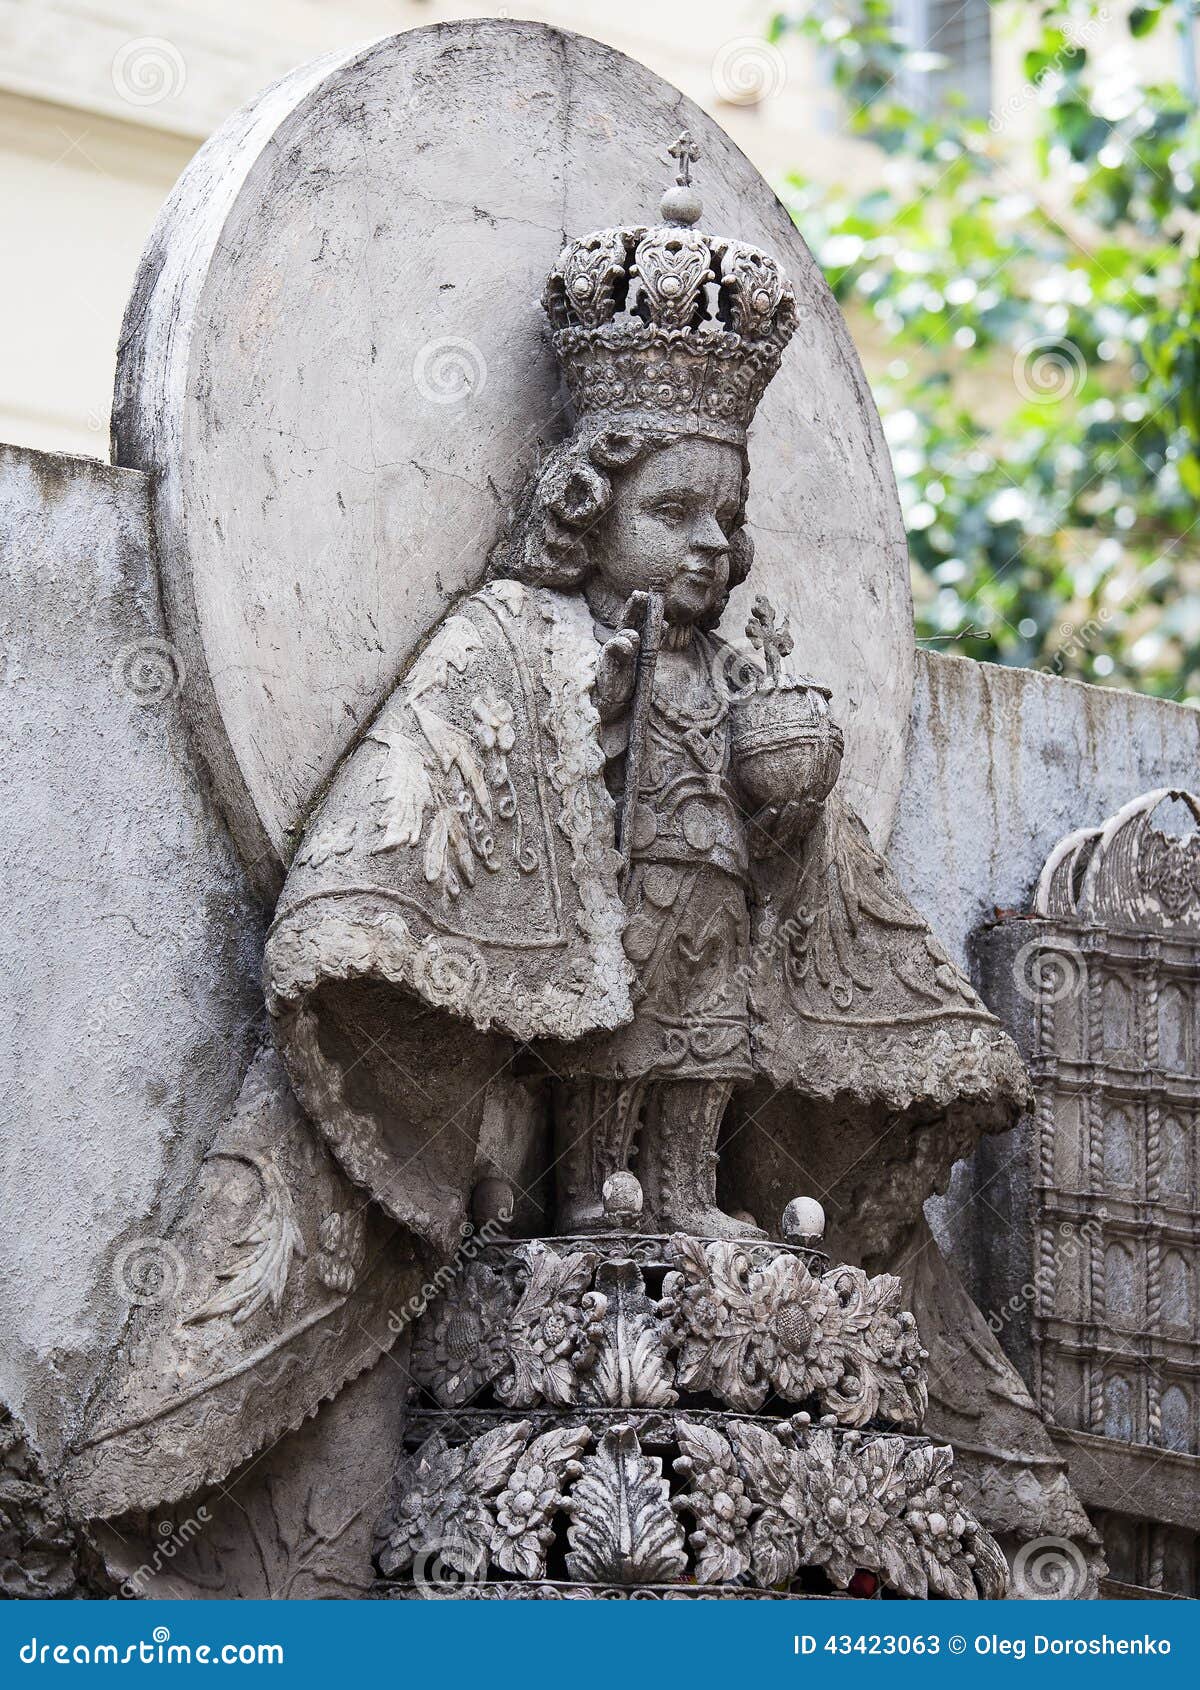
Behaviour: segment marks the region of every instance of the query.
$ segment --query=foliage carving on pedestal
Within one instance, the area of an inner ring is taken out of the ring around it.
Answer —
[[[587,1583],[651,1584],[679,1580],[686,1571],[683,1531],[671,1507],[661,1459],[644,1455],[634,1429],[623,1424],[604,1434],[596,1451],[583,1462],[583,1473],[565,1507],[571,1522],[567,1532],[572,1549],[565,1560],[570,1578]]]

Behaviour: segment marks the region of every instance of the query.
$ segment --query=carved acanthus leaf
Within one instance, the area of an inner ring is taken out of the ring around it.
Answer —
[[[802,1563],[800,1528],[807,1502],[803,1471],[794,1450],[785,1447],[776,1435],[748,1421],[737,1426],[730,1436],[736,1451],[739,1470],[749,1494],[761,1505],[750,1533],[751,1562],[756,1580],[766,1587],[782,1586],[792,1579]]]
[[[412,708],[423,733],[439,762],[443,774],[447,775],[455,768],[484,820],[490,822],[492,818],[492,804],[485,773],[471,740],[467,735],[445,721],[426,705],[414,700]]]
[[[387,754],[377,778],[382,792],[382,805],[377,819],[385,837],[371,851],[372,856],[402,846],[413,846],[419,842],[426,814],[433,801],[430,778],[421,750],[407,734],[398,731],[391,733],[376,732],[371,737],[387,748]]]
[[[664,1355],[663,1335],[654,1305],[646,1294],[641,1273],[633,1261],[603,1263],[596,1272],[596,1283],[600,1296],[595,1305],[600,1317],[597,1359],[586,1377],[579,1400],[610,1406],[666,1407],[675,1403],[678,1394],[672,1387]]]
[[[632,1584],[669,1582],[683,1577],[686,1569],[685,1535],[668,1501],[668,1483],[662,1475],[662,1460],[643,1455],[636,1433],[628,1426],[618,1426],[604,1434],[596,1451],[583,1461],[583,1473],[565,1507],[572,1520],[567,1532],[571,1548],[565,1560],[570,1578],[587,1582]]]
[[[451,671],[463,674],[477,651],[482,648],[482,639],[477,629],[467,617],[455,614],[444,622],[410,671],[408,685],[414,696],[448,684]]]
[[[486,1561],[496,1520],[492,1500],[502,1490],[532,1429],[528,1421],[515,1421],[487,1432],[470,1444],[450,1449],[436,1432],[397,1471],[392,1497],[376,1538],[376,1558],[383,1575],[393,1577],[409,1568],[424,1552],[433,1552],[465,1576],[472,1576]]]
[[[233,1242],[249,1254],[227,1269],[218,1270],[217,1278],[224,1283],[203,1305],[184,1318],[185,1326],[230,1314],[234,1325],[241,1326],[268,1302],[277,1313],[284,1296],[293,1255],[303,1258],[306,1252],[288,1188],[272,1156],[221,1152],[222,1156],[241,1161],[255,1169],[262,1183],[262,1198],[257,1213],[246,1231]]]

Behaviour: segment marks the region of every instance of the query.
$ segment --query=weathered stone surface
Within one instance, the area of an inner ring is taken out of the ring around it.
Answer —
[[[1200,711],[1119,689],[1098,688],[1034,672],[919,652],[906,767],[888,856],[907,895],[932,921],[955,961],[966,967],[968,938],[995,908],[1025,908],[1049,851],[1062,837],[1080,827],[1099,824],[1128,801],[1154,786],[1191,783],[1200,749]]]
[[[183,1599],[318,1600],[357,1598],[370,1588],[372,1536],[381,1501],[402,1451],[408,1381],[404,1366],[406,1339],[374,1368],[354,1380],[319,1415],[271,1445],[225,1483],[144,1515],[131,1515],[94,1527],[111,1583],[127,1598]]]
[[[293,1430],[392,1347],[405,1322],[393,1312],[420,1292],[422,1276],[396,1227],[351,1186],[295,1102],[270,1044],[252,1061],[232,1118],[222,1123],[193,1181],[189,1202],[159,1247],[168,1274],[155,1294],[140,1296],[62,1474],[63,1490],[76,1515],[90,1519],[155,1508],[213,1484]]]
[[[4,1026],[0,1196],[0,1388],[52,1468],[134,1297],[165,1269],[160,1243],[216,1124],[230,1111],[262,1015],[257,980],[262,921],[221,822],[202,789],[176,699],[177,657],[165,640],[147,534],[147,483],[139,473],[4,446],[0,451],[5,752],[0,764],[0,825],[7,897],[1,1020]]]
[[[129,307],[113,415],[117,460],[157,473],[155,511],[168,612],[187,663],[190,716],[240,844],[275,883],[313,798],[385,696],[406,659],[454,598],[479,583],[488,551],[539,454],[565,432],[558,376],[535,300],[565,238],[582,230],[654,218],[664,181],[664,150],[685,122],[700,139],[706,218],[782,258],[798,293],[800,329],[756,421],[750,523],[758,551],[754,587],[793,611],[798,660],[833,690],[848,740],[844,786],[878,837],[885,836],[899,786],[913,662],[906,551],[893,481],[876,413],[840,313],[787,213],[720,130],[665,82],[598,43],[533,24],[490,20],[419,30],[296,72],[228,123],[187,171],[151,239]],[[728,623],[740,630],[750,601],[739,594]]]

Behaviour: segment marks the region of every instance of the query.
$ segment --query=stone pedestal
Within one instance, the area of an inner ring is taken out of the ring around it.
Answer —
[[[1000,1597],[1008,1588],[1004,1557],[960,1499],[950,1450],[919,1436],[926,1400],[923,1349],[894,1277],[829,1265],[822,1254],[793,1245],[612,1234],[598,1237],[498,1242],[482,1249],[419,1320],[413,1346],[414,1397],[405,1428],[409,1448],[376,1538],[381,1594],[402,1598],[778,1598],[815,1596]]]

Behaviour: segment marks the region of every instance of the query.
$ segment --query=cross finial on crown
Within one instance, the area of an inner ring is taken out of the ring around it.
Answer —
[[[691,165],[700,158],[700,147],[688,131],[684,130],[673,145],[667,149],[669,156],[677,161],[675,184],[666,189],[660,205],[660,214],[666,224],[678,227],[688,227],[698,223],[702,213],[701,200],[691,181]]]
[[[701,153],[698,144],[686,128],[679,136],[675,143],[668,149],[668,155],[676,159],[678,166],[676,180],[680,186],[688,186],[691,181],[691,165],[699,160]]]

